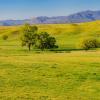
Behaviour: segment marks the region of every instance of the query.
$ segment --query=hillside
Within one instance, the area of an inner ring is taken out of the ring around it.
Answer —
[[[50,24],[42,25],[44,24],[37,25],[39,29],[39,31],[45,31],[54,36],[54,38],[55,36],[57,40],[57,44],[58,44],[60,48],[64,49],[66,48],[75,49],[76,47],[76,45],[81,38],[91,36],[95,37],[99,39],[100,39],[100,21],[96,21],[92,22],[85,23],[75,24]],[[21,33],[19,31],[21,26],[11,26],[7,27],[5,26],[1,26],[0,29],[0,45],[15,45],[19,46],[21,45],[20,42],[20,37]],[[5,34],[9,36],[9,37],[7,41],[2,40],[2,35],[4,35]]]
[[[29,52],[27,49],[21,46],[20,36],[21,34],[19,31],[21,26],[10,26],[6,27],[1,25],[0,30],[0,99],[3,100],[100,100],[100,51],[99,49],[94,51],[74,51],[76,50],[70,51],[42,51],[34,50]],[[80,39],[81,38],[89,36],[93,36],[99,39],[100,39],[100,21],[97,21],[93,22],[77,24],[57,24],[41,25],[37,25],[39,29],[39,31],[46,31],[50,33],[52,35],[56,37],[58,46],[59,45],[59,50],[70,49],[75,49],[77,44]],[[5,34],[9,36],[8,40],[3,40],[2,37]]]
[[[7,26],[20,25],[25,23],[36,24],[58,24],[71,23],[75,23],[88,22],[98,20],[100,20],[100,11],[88,11],[90,10],[86,11],[80,12],[73,14],[72,14],[68,16],[62,16],[48,17],[46,16],[34,17],[30,19],[16,20],[1,20],[0,23],[1,27],[3,24],[3,26]]]

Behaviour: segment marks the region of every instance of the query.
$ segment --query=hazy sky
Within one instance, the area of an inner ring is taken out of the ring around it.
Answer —
[[[30,18],[34,16],[65,16],[79,11],[92,10],[100,10],[100,0],[0,0],[0,20],[3,19],[21,19]]]

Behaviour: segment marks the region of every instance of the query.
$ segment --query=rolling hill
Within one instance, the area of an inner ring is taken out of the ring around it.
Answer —
[[[45,31],[47,32],[56,38],[57,42],[57,45],[58,43],[60,49],[75,49],[77,44],[81,38],[87,37],[89,36],[94,37],[100,40],[100,21],[92,21],[94,22],[90,22],[75,24],[39,24],[37,25],[39,29],[39,33],[41,31]],[[21,26],[0,26],[0,45],[7,45],[5,46],[14,45],[19,47],[21,46],[20,35],[21,35],[19,31]],[[5,34],[8,35],[8,40],[6,41],[2,40],[2,36]]]
[[[100,0],[0,0],[0,100],[100,100]]]
[[[100,49],[91,51],[77,51],[73,50],[80,39],[88,36],[92,36],[98,39],[100,39],[100,21],[93,21],[95,22],[91,22],[76,24],[43,24],[37,25],[39,29],[39,31],[45,31],[52,35],[56,38],[60,50],[56,51],[42,51],[34,50],[34,49],[29,52],[27,48],[21,46],[20,36],[21,34],[19,30],[20,30],[20,26],[0,26],[0,99],[3,100],[100,100]],[[8,35],[8,40],[3,40],[2,37],[4,34]],[[73,51],[68,51],[64,49],[70,49]]]

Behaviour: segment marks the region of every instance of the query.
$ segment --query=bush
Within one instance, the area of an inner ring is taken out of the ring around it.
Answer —
[[[81,39],[80,45],[79,45],[81,49],[88,50],[94,48],[98,48],[100,43],[99,42],[97,39],[93,38],[86,38],[82,40]]]
[[[2,36],[3,40],[7,40],[8,38],[8,36],[6,35],[4,35]]]

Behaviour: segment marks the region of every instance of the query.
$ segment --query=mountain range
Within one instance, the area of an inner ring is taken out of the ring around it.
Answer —
[[[52,17],[42,16],[29,19],[17,20],[1,20],[0,23],[1,26],[8,26],[17,25],[21,25],[25,23],[36,24],[56,24],[71,23],[75,23],[88,22],[98,20],[100,20],[100,11],[94,11],[86,10],[88,11],[84,11],[69,15],[70,16],[60,16]]]

